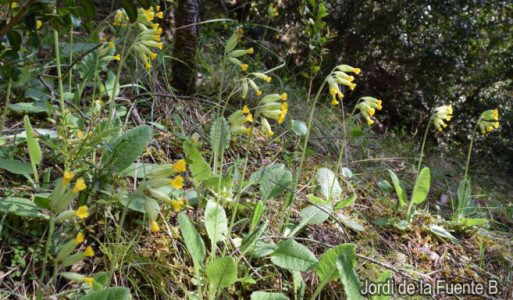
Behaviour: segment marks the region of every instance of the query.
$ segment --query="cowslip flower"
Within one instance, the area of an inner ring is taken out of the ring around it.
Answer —
[[[64,185],[68,185],[74,177],[76,175],[73,172],[69,171],[65,171],[63,175],[63,179],[62,180]]]
[[[36,30],[38,30],[43,26],[43,22],[40,20],[36,20]]]
[[[478,125],[482,134],[485,135],[489,133],[495,129],[499,128],[500,125],[499,120],[499,114],[498,109],[494,109],[492,110],[488,110],[483,112],[480,117],[478,123]]]
[[[74,212],[75,216],[81,219],[84,219],[88,217],[89,215],[88,207],[84,205],[82,206],[81,206],[76,210]]]
[[[436,108],[433,117],[433,123],[436,129],[441,132],[445,127],[446,129],[447,125],[444,121],[449,121],[452,119],[453,109],[451,105],[444,105]]]
[[[186,203],[184,199],[174,199],[176,200],[171,200],[171,205],[174,211],[177,212],[181,211],[185,206]]]
[[[279,123],[277,124],[282,124],[284,121],[286,117],[288,110],[288,103],[286,102],[282,102],[280,106],[280,114],[277,121]]]
[[[160,227],[156,221],[155,220],[151,220],[153,221],[150,221],[150,231],[152,232],[156,232],[160,231]]]
[[[178,173],[182,173],[186,171],[186,164],[187,166],[185,159],[181,159],[177,161],[172,165],[172,167],[173,171]]]
[[[239,65],[241,70],[245,72],[246,71],[248,70],[249,66],[250,65],[246,64],[243,63]]]
[[[266,137],[272,137],[274,134],[269,123],[266,118],[261,118],[261,130]]]
[[[93,277],[84,277],[83,280],[83,282],[87,284],[89,287],[93,287],[95,281]]]
[[[84,251],[84,256],[88,257],[92,257],[96,254],[95,253],[92,247],[91,246],[87,246],[85,250]]]
[[[179,176],[176,176],[172,179],[171,179],[169,183],[171,186],[172,187],[176,189],[182,189],[184,185],[184,178],[182,176],[178,175]]]
[[[72,190],[73,193],[78,193],[86,189],[87,187],[83,178],[78,178]]]
[[[74,240],[75,244],[78,245],[82,243],[83,241],[84,243],[85,238],[84,234],[81,232],[79,232],[76,236]]]
[[[263,73],[257,72],[253,73],[252,74],[252,75],[259,79],[260,79],[269,83],[272,81],[272,78],[269,76]]]
[[[345,64],[343,64],[338,66],[335,68],[343,72],[351,72],[358,75],[359,74],[361,73],[361,69],[360,68],[356,68]]]

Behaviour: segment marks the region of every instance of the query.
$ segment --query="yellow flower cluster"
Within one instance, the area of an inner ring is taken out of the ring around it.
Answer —
[[[382,100],[377,99],[377,98],[367,96],[365,97],[360,98],[360,102],[357,104],[355,108],[359,110],[364,119],[366,120],[368,125],[370,126],[374,124],[374,120],[372,118],[377,110],[381,110],[382,108]]]
[[[261,114],[267,118],[274,119],[281,125],[284,121],[288,112],[288,105],[287,101],[288,97],[287,93],[283,93],[281,94],[273,94],[267,95],[261,99],[258,109],[258,114]]]
[[[157,19],[161,19],[165,16],[161,10],[159,5],[148,9],[144,9],[140,8],[138,11],[138,16],[136,24],[139,32],[133,45],[132,48],[143,63],[148,72],[152,66],[152,61],[156,59],[158,55],[157,53],[152,51],[152,49],[163,49],[164,45],[161,41],[161,37],[163,30],[157,22]],[[129,26],[129,19],[124,9],[119,9],[116,13],[113,24],[116,26]]]
[[[251,135],[252,131],[252,127],[248,127],[244,124],[253,122],[253,116],[250,111],[247,105],[244,105],[243,109],[238,110],[231,114],[228,120],[232,134],[236,135],[241,134]]]
[[[445,127],[446,129],[447,125],[444,121],[449,121],[452,119],[453,115],[453,110],[452,105],[444,105],[436,108],[435,109],[433,117],[433,123],[436,129],[441,132]]]
[[[488,110],[483,112],[480,117],[478,123],[478,125],[482,134],[485,135],[489,133],[495,129],[499,128],[500,125],[499,120],[499,114],[498,109],[494,109],[492,110]]]
[[[326,79],[329,89],[329,93],[331,96],[331,105],[339,105],[339,100],[343,99],[344,95],[340,89],[340,85],[347,86],[350,90],[354,90],[356,88],[356,84],[354,82],[354,77],[346,73],[351,72],[358,75],[361,71],[359,68],[355,68],[348,65],[340,65],[335,68],[335,71],[330,74]]]

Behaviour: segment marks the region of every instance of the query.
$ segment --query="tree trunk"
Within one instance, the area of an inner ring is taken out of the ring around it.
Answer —
[[[199,0],[178,0],[178,8],[175,14],[176,20],[175,39],[175,43],[173,55],[174,58],[172,67],[173,75],[172,85],[180,94],[187,95],[191,95],[195,92],[196,70],[196,64],[195,59],[198,35],[198,29],[197,25],[190,25],[199,22]]]

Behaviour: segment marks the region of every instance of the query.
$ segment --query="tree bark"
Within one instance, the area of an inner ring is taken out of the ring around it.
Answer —
[[[187,95],[191,95],[195,93],[196,71],[196,64],[195,59],[198,35],[198,26],[196,24],[199,20],[199,11],[200,7],[199,0],[178,0],[178,8],[175,15],[176,19],[175,28],[175,47],[173,53],[174,58],[172,67],[173,75],[173,79],[171,84],[180,94]]]

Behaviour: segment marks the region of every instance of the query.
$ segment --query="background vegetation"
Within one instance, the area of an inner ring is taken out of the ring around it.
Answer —
[[[479,282],[485,284],[494,279],[500,283],[499,294],[486,296],[506,299],[512,295],[512,240],[513,212],[510,175],[512,171],[513,5],[510,1],[398,1],[340,0],[178,1],[0,0],[0,277],[0,298],[39,299],[204,299],[393,299],[398,295],[361,295],[363,280]]]

